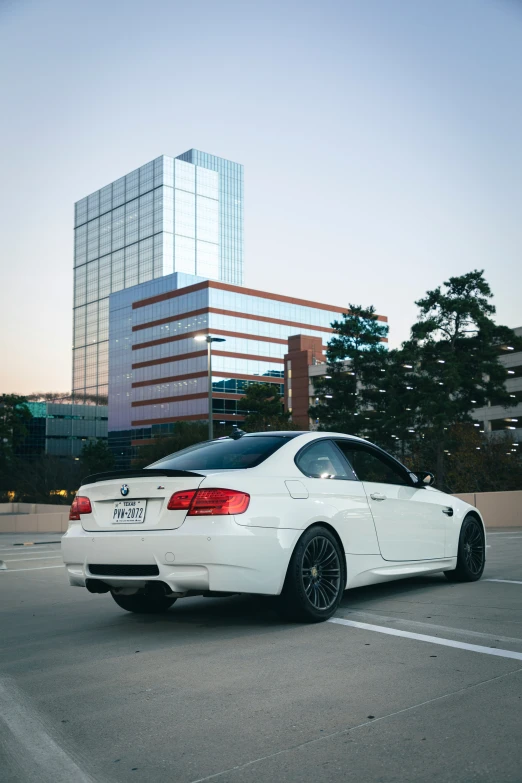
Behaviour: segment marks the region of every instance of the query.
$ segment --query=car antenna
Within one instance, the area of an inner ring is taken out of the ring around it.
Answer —
[[[246,434],[243,430],[239,429],[236,425],[234,425],[235,429],[230,433],[229,437],[236,440],[241,438],[242,437]]]

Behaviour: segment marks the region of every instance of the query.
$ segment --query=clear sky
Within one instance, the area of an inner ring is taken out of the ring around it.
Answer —
[[[522,287],[522,1],[516,0],[265,0],[113,0],[0,0],[0,143],[1,169],[0,208],[0,391],[70,390],[73,235],[73,202],[161,154],[176,156],[192,146],[245,164],[245,285],[344,306],[350,303],[371,304],[389,317],[391,346],[405,339],[416,312],[414,300],[452,275],[483,267],[494,291],[498,320],[512,327],[522,325],[520,294]]]

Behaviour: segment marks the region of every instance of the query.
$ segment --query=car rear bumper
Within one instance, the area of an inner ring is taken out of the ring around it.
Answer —
[[[71,585],[86,587],[86,579],[98,579],[111,587],[120,588],[142,587],[147,583],[158,581],[166,583],[175,594],[190,591],[217,591],[276,595],[281,592],[290,557],[301,530],[238,526],[232,516],[219,517],[193,517],[175,530],[147,531],[85,532],[79,523],[71,525],[62,539],[62,552]],[[107,576],[98,567],[95,574],[91,573],[89,565],[157,566],[158,574],[153,576]]]

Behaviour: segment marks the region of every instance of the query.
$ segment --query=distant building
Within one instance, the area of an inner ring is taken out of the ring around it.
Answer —
[[[285,367],[285,410],[291,414],[293,422],[304,429],[309,429],[313,424],[308,414],[309,409],[314,403],[314,396],[313,379],[318,375],[324,375],[326,371],[325,354],[325,347],[321,338],[300,334],[288,337],[288,352],[284,355]]]
[[[285,366],[288,338],[301,331],[303,343],[311,339],[310,356],[322,360],[324,347],[332,331],[331,322],[341,318],[345,308],[246,288],[178,273],[112,294],[110,298],[109,397],[109,444],[122,465],[131,458],[134,448],[155,436],[168,434],[176,422],[209,420],[207,346],[195,340],[196,335],[211,335],[224,338],[226,342],[214,344],[212,354],[212,414],[219,435],[220,424],[240,423],[247,413],[242,400],[248,384],[269,382],[281,395],[285,393]],[[287,381],[286,400],[293,400],[296,393],[297,363]]]
[[[243,283],[243,165],[192,149],[175,158],[163,155],[77,202],[75,208],[73,375],[72,391],[78,402],[89,396],[108,396],[109,294],[178,272],[239,285]]]
[[[471,416],[482,425],[481,429],[487,432],[497,432],[502,431],[512,433],[514,441],[522,441],[522,352],[517,352],[510,346],[505,346],[499,360],[507,369],[509,376],[506,382],[506,389],[513,401],[512,406],[506,408],[494,404],[481,408],[474,409]],[[522,337],[522,326],[513,330],[517,336]]]
[[[309,408],[318,403],[315,390],[315,379],[326,375],[328,371],[326,360],[326,351],[327,345],[321,345],[315,338],[300,334],[288,338],[288,351],[285,355],[285,410],[291,414],[292,421],[305,429],[317,429],[317,421],[313,421],[309,416]],[[378,316],[379,320],[387,321],[386,316]],[[344,362],[346,366],[350,363]]]
[[[288,338],[288,351],[285,357],[286,384],[287,388],[285,403],[287,410],[291,411],[293,421],[304,427],[315,426],[308,416],[308,409],[316,403],[314,381],[319,376],[324,376],[328,371],[324,356],[320,353],[320,345],[315,338],[299,334]],[[511,346],[505,346],[499,360],[507,369],[509,376],[506,382],[506,389],[513,400],[513,405],[507,408],[493,404],[472,410],[471,415],[482,432],[511,432],[515,442],[522,441],[522,352],[515,352]],[[517,336],[522,336],[522,326],[513,330]],[[291,397],[288,395],[291,388]]]
[[[49,455],[60,457],[78,458],[85,443],[99,439],[107,439],[108,406],[104,405],[69,404],[46,402],[27,402],[27,406],[33,416],[26,426],[28,434],[15,450],[19,456],[30,457]]]

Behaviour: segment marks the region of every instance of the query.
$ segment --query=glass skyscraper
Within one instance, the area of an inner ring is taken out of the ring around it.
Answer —
[[[73,377],[72,392],[78,401],[87,396],[108,397],[108,339],[110,294],[175,272],[241,285],[243,280],[243,165],[195,150],[190,150],[176,158],[161,156],[77,202],[75,206]]]

